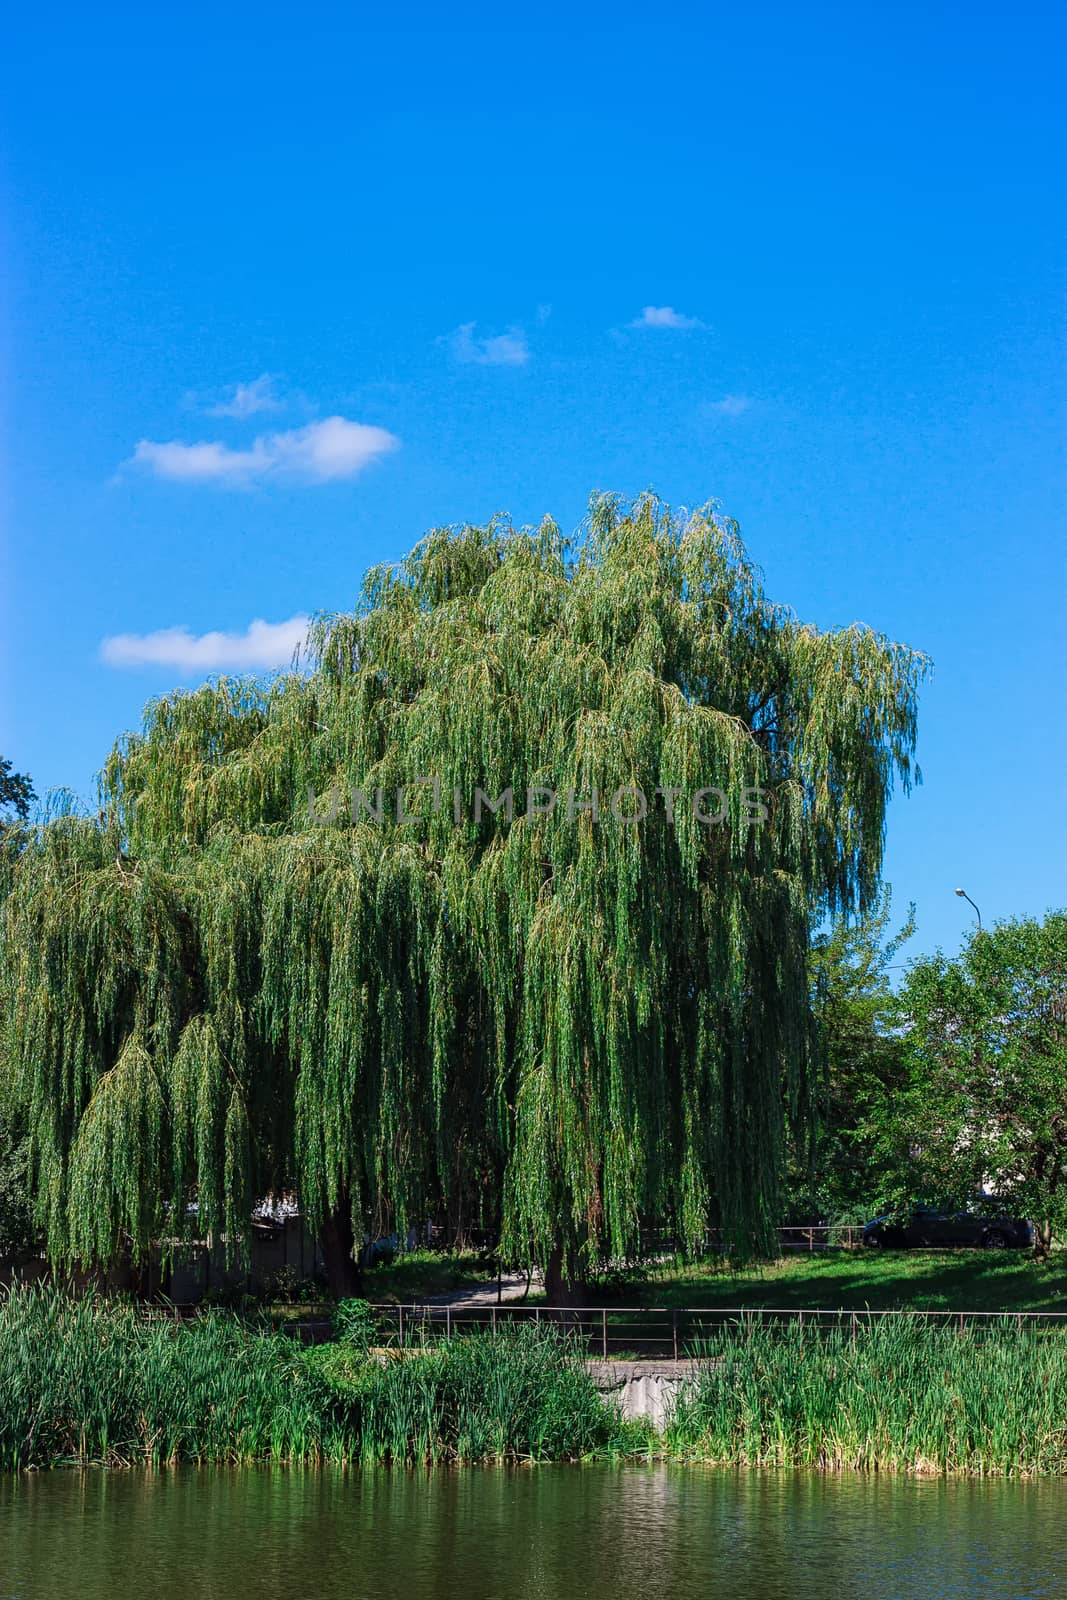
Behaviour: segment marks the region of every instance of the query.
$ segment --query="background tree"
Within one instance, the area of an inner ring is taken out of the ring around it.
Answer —
[[[579,539],[566,540],[551,523],[517,533],[504,523],[430,532],[404,563],[370,572],[354,614],[318,620],[301,670],[267,683],[225,679],[150,705],[142,732],[119,743],[101,776],[101,819],[57,818],[9,863],[3,990],[21,1100],[27,1109],[38,1212],[54,1253],[93,1258],[173,1229],[195,1193],[201,1226],[241,1237],[255,1193],[290,1182],[325,1241],[335,1288],[349,1287],[352,1236],[459,1204],[500,1218],[505,1251],[541,1262],[556,1294],[599,1249],[629,1254],[647,1216],[696,1241],[714,1221],[737,1251],[767,1247],[779,1218],[786,1123],[810,1112],[809,919],[868,908],[878,888],[887,797],[895,775],[908,785],[922,657],[859,626],[821,634],[767,599],[733,525],[710,510],[675,517],[650,496],[628,509],[600,496]],[[646,820],[629,825],[580,807],[629,785],[652,800]],[[701,826],[688,797],[712,784],[724,793],[722,826]],[[475,790],[516,794],[515,811],[471,807]],[[397,816],[398,785],[422,795],[418,817]],[[560,804],[525,807],[528,787],[559,790]],[[755,785],[768,791],[765,809],[745,798]]]
[[[28,1179],[29,1145],[18,1114],[11,1104],[11,1084],[7,1056],[0,1045],[0,1258],[7,1260],[22,1258],[30,1252],[35,1243]],[[0,826],[25,821],[36,794],[29,775],[12,771],[11,759],[0,757]]]
[[[957,960],[939,954],[911,965],[898,1000],[906,1079],[874,1107],[869,1128],[894,1175],[896,1202],[924,1198],[965,1206],[986,1187],[1035,1221],[1037,1255],[1047,1255],[1054,1232],[1067,1228],[1067,913],[1053,912],[1042,923],[1030,918],[976,931]]]
[[[891,892],[886,886],[869,913],[855,920],[842,919],[812,939],[809,961],[812,1003],[817,1043],[818,1081],[815,1118],[806,1149],[795,1150],[790,1175],[789,1205],[799,1219],[826,1218],[854,1221],[869,1214],[885,1188],[877,1143],[865,1127],[870,1109],[904,1082],[903,1048],[890,976],[901,948],[914,932],[914,908],[910,907],[904,926],[891,934]]]
[[[28,817],[30,805],[36,796],[32,783],[28,775],[12,771],[11,759],[0,757],[0,823],[9,822],[14,819],[24,820]]]

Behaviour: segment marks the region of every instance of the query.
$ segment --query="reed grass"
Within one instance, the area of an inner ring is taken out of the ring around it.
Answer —
[[[351,1342],[307,1349],[294,1340],[221,1311],[187,1324],[144,1320],[130,1304],[93,1294],[77,1297],[36,1285],[0,1294],[0,1468],[177,1463],[433,1463],[659,1455],[739,1466],[1011,1476],[1067,1475],[1067,1335],[1026,1325],[954,1329],[903,1316],[824,1331],[755,1324],[746,1338],[725,1330],[704,1341],[697,1377],[681,1392],[662,1436],[622,1418],[595,1389],[575,1344],[548,1326],[475,1333],[378,1359]]]
[[[363,1360],[342,1344],[310,1351],[308,1359],[335,1390],[358,1398],[362,1458],[366,1461],[476,1461],[513,1459],[554,1460],[589,1456],[609,1446],[620,1430],[617,1411],[602,1401],[573,1345],[553,1329],[527,1326],[466,1335],[452,1341],[413,1350],[380,1366]]]
[[[187,1324],[145,1320],[127,1303],[90,1294],[77,1299],[50,1287],[19,1287],[0,1297],[0,1467],[12,1469],[61,1465],[286,1462],[431,1462],[569,1458],[593,1453],[609,1444],[618,1426],[617,1412],[603,1403],[571,1348],[556,1332],[531,1328],[469,1337],[381,1364],[346,1344],[306,1349],[292,1339],[220,1312]]]
[[[976,1475],[1062,1475],[1067,1473],[1067,1335],[1057,1330],[995,1325],[956,1329],[907,1317],[863,1320],[856,1335],[847,1327],[821,1331],[755,1325],[747,1339],[724,1333],[705,1341],[698,1352],[705,1360],[697,1378],[682,1394],[668,1423],[663,1444],[671,1455],[734,1465]]]

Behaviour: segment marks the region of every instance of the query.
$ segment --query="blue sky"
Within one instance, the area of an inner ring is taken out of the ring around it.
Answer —
[[[87,793],[115,734],[137,723],[145,698],[203,675],[206,662],[281,648],[285,630],[245,640],[250,625],[348,605],[368,564],[401,555],[429,525],[509,513],[577,525],[592,489],[655,490],[680,505],[717,498],[738,521],[773,595],[824,627],[858,619],[929,652],[937,667],[920,707],[921,790],[891,807],[887,871],[899,910],[918,902],[919,946],[955,948],[971,914],[951,890],[964,883],[988,920],[1065,903],[1065,392],[1064,23],[1052,6],[740,7],[402,7],[26,8],[8,27],[3,104],[5,526],[3,751],[38,781]]]

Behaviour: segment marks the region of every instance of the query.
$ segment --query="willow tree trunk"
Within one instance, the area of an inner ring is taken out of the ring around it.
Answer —
[[[360,1296],[362,1289],[362,1274],[354,1256],[355,1241],[348,1197],[342,1194],[336,1207],[321,1226],[319,1238],[327,1280],[331,1294],[338,1300]]]
[[[546,1302],[549,1306],[565,1308],[581,1304],[581,1286],[577,1278],[573,1254],[558,1242],[551,1251],[543,1268],[543,1278]]]
[[[1048,1259],[1051,1250],[1053,1229],[1052,1221],[1047,1219],[1034,1223],[1033,1252],[1035,1259],[1043,1261]]]

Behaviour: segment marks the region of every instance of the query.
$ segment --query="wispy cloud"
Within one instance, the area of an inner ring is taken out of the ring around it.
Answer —
[[[270,669],[287,665],[307,635],[308,619],[305,615],[298,615],[286,621],[271,624],[259,619],[253,621],[243,633],[217,631],[196,635],[182,625],[145,634],[124,634],[108,637],[102,642],[100,653],[104,662],[115,667],[165,666],[185,673],[230,670]]]
[[[258,436],[247,449],[235,449],[217,440],[192,443],[140,440],[127,464],[145,468],[159,477],[173,481],[240,487],[272,478],[315,484],[353,478],[378,457],[399,448],[400,440],[385,429],[333,416],[300,428]]]
[[[207,415],[217,417],[244,418],[260,413],[277,411],[283,408],[283,402],[277,392],[275,379],[267,372],[249,383],[238,383],[226,392],[227,397],[205,408]]]
[[[705,324],[700,319],[684,315],[670,306],[660,307],[649,305],[643,308],[641,315],[634,319],[628,326],[632,328],[650,328],[684,330],[704,328]]]
[[[476,323],[470,322],[462,325],[438,341],[447,345],[455,359],[464,364],[521,366],[526,364],[531,356],[524,331],[518,327],[511,327],[505,333],[479,338],[475,336]]]
[[[749,409],[753,403],[750,397],[738,394],[728,394],[716,401],[710,401],[706,403],[703,409],[709,414],[733,417],[738,416]]]

